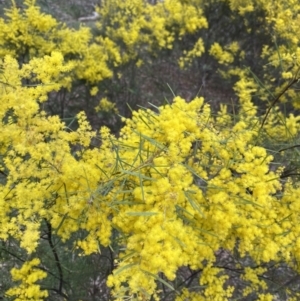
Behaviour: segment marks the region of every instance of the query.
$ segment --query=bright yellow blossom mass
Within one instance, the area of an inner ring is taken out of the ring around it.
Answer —
[[[116,300],[160,300],[162,283],[166,293],[173,292],[174,300],[233,300],[238,293],[241,297],[253,296],[258,300],[275,300],[276,294],[268,291],[268,265],[284,263],[291,271],[300,272],[297,263],[300,258],[299,198],[300,194],[298,178],[290,175],[285,167],[298,158],[299,117],[296,113],[284,114],[277,105],[292,98],[295,106],[299,106],[292,85],[299,82],[298,11],[300,6],[292,0],[293,10],[286,8],[286,1],[280,1],[275,5],[262,1],[228,1],[229,8],[238,17],[244,17],[253,13],[255,5],[265,13],[266,23],[285,44],[262,48],[261,57],[268,62],[265,69],[280,67],[278,86],[273,90],[278,97],[264,116],[259,113],[259,107],[253,99],[263,93],[261,100],[267,101],[273,82],[266,72],[265,85],[247,69],[241,67],[229,68],[234,61],[241,63],[244,57],[237,42],[224,45],[216,40],[208,49],[202,36],[197,36],[193,45],[183,52],[177,62],[182,69],[192,64],[194,59],[206,54],[212,56],[220,65],[220,72],[225,78],[236,77],[233,89],[238,99],[238,106],[233,115],[224,103],[216,115],[203,97],[194,96],[191,102],[175,95],[171,103],[132,111],[132,118],[122,118],[124,124],[118,136],[112,134],[106,126],[94,131],[84,111],[75,115],[76,129],[58,116],[48,114],[44,108],[51,94],[62,90],[71,91],[75,81],[84,81],[92,97],[99,92],[98,84],[112,78],[126,65],[143,65],[142,52],[157,55],[162,51],[171,51],[175,42],[195,33],[205,32],[209,25],[205,16],[206,3],[199,0],[190,1],[166,0],[153,5],[141,0],[128,1],[106,0],[99,12],[102,23],[97,25],[100,32],[106,29],[105,34],[93,38],[90,30],[83,25],[77,30],[71,29],[42,13],[33,0],[26,0],[26,10],[19,10],[15,4],[6,12],[6,19],[0,19],[0,115],[1,119],[0,166],[0,241],[17,246],[25,259],[11,269],[11,281],[15,284],[4,293],[14,300],[46,300],[52,292],[49,288],[50,276],[56,280],[54,291],[68,301],[68,289],[63,288],[65,275],[73,270],[59,261],[58,244],[70,244],[69,256],[90,258],[106,249],[114,255],[105,279],[110,292],[109,298]],[[43,254],[44,240],[48,241],[56,274],[46,268],[39,256]],[[117,113],[117,105],[104,96],[95,109],[99,111]],[[180,279],[180,273],[189,273],[197,285],[195,290],[182,286],[174,287]],[[300,294],[283,287],[286,300],[296,300]],[[282,164],[278,162],[293,149],[296,149],[290,162]],[[242,284],[239,288],[231,278],[239,278]],[[223,262],[224,258],[233,260],[227,265]],[[279,143],[282,147],[275,149],[270,148]]]

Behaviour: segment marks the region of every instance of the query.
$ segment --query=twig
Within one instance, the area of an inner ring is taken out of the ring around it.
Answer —
[[[52,240],[52,227],[50,223],[46,219],[46,223],[48,230],[47,237],[48,235],[48,241],[54,256],[56,265],[59,273],[59,286],[57,292],[61,294],[62,292],[62,288],[64,280],[63,279],[63,275],[62,268],[60,263],[59,258]]]
[[[298,82],[299,78],[298,79],[298,74],[300,70],[300,67],[299,67],[294,77],[287,85],[287,86],[283,88],[283,89],[273,101],[270,106],[267,110],[266,114],[262,122],[261,129],[262,129],[270,112],[272,108],[279,100],[282,95],[293,85]]]

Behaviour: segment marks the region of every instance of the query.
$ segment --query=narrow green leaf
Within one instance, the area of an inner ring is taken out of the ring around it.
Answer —
[[[64,215],[60,223],[56,229],[54,229],[54,232],[57,234],[59,230],[63,224],[63,223],[67,217],[68,215],[68,213],[64,214]]]
[[[129,104],[130,103],[126,103],[127,106],[132,113],[133,111],[133,110]]]
[[[123,201],[115,201],[111,202],[110,207],[117,205],[134,205],[141,204],[145,204],[144,202],[130,201],[128,201],[128,199],[123,200],[125,201],[121,200]]]
[[[292,213],[290,214],[289,215],[284,217],[284,218],[277,222],[277,223],[281,223],[285,221],[289,220],[289,218],[294,214]]]
[[[126,255],[127,256],[122,257],[122,260],[123,262],[133,257],[137,252],[135,251],[131,251],[131,252]]]
[[[282,59],[281,56],[277,42],[276,36],[274,36],[274,42],[276,49],[276,51],[278,55],[280,66],[282,73],[284,70],[282,63]]]
[[[142,179],[148,180],[150,181],[154,181],[156,180],[152,178],[141,174],[141,173],[131,171],[127,170],[122,170],[121,172],[125,174],[126,174],[138,177]]]
[[[97,193],[98,193],[103,196],[107,196],[110,191],[114,188],[114,181],[112,181],[114,180],[110,181],[104,185],[100,187],[97,189]]]
[[[126,270],[132,267],[137,265],[137,263],[132,263],[130,264],[129,264],[117,269],[118,270],[115,270],[114,274],[115,276],[119,274],[125,270]]]
[[[96,167],[104,174],[107,179],[109,179],[109,176],[107,174],[99,165],[95,164]]]
[[[173,95],[173,97],[177,97],[176,96],[170,85],[167,83],[167,85],[169,89]]]
[[[134,130],[132,131],[137,134],[138,135],[139,135],[143,138],[148,141],[152,144],[160,149],[164,150],[166,147],[166,146],[149,137],[145,135],[144,135],[141,133]]]
[[[158,281],[162,283],[170,289],[174,291],[175,291],[174,287],[164,280],[158,276],[145,270],[140,269],[142,270],[141,271],[157,280]]]
[[[147,212],[127,212],[127,215],[132,216],[151,216],[159,214],[156,212],[151,212],[147,211],[149,212],[145,211]]]
[[[254,79],[257,83],[258,85],[259,83],[260,87],[266,90],[270,96],[274,98],[274,95],[263,83],[250,68],[248,68],[249,72],[250,72]]]
[[[159,111],[160,111],[160,108],[149,102],[147,103],[150,105]]]
[[[193,208],[194,209],[203,217],[204,217],[204,215],[200,208],[199,203],[198,205],[189,194],[190,193],[189,191],[185,191],[184,194],[189,202]]]
[[[205,230],[201,228],[197,228],[197,230],[203,233],[213,236],[217,238],[219,238],[219,236],[218,235],[211,232],[207,230]]]
[[[140,114],[139,117],[140,119],[150,130],[151,128],[143,118]]]
[[[261,208],[265,208],[264,207],[252,201],[248,200],[244,198],[241,198],[239,195],[238,199],[239,200],[235,202],[238,203],[239,203],[247,205],[253,205]]]
[[[201,177],[199,176],[193,168],[186,164],[182,164],[184,163],[180,164],[182,165],[189,170],[192,174],[198,178],[203,181],[206,181]]]

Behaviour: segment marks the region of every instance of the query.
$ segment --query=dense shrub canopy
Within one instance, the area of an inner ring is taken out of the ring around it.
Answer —
[[[0,171],[0,259],[3,281],[0,285],[4,300],[154,300],[277,300],[297,300],[299,296],[298,276],[300,255],[299,198],[299,126],[297,86],[299,80],[298,1],[236,1],[164,0],[154,5],[142,0],[106,0],[99,9],[99,23],[94,31],[83,25],[77,30],[68,27],[40,10],[35,1],[26,0],[24,10],[13,4],[0,21],[0,114],[1,118]],[[142,100],[131,102],[114,98],[116,90],[128,82],[142,84],[143,79],[137,77],[161,62],[167,65],[173,60],[180,69],[191,72],[203,64],[202,72],[213,72],[235,93],[230,107],[230,99],[224,99],[215,110],[200,94],[188,100],[174,94],[172,101],[156,99],[147,104],[141,93],[133,92]],[[98,127],[95,119],[100,118],[113,129]],[[118,113],[130,110],[130,118],[116,117]]]

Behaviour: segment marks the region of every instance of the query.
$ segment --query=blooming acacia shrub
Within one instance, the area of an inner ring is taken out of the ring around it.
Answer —
[[[127,195],[125,205],[119,206],[120,214],[114,217],[112,221],[119,229],[123,229],[127,248],[120,255],[119,267],[108,280],[108,285],[114,285],[115,290],[125,293],[121,283],[129,283],[128,295],[151,295],[158,277],[148,278],[162,272],[169,281],[174,280],[179,266],[189,266],[194,270],[202,270],[199,283],[208,287],[197,293],[199,300],[225,300],[232,295],[234,288],[223,286],[227,278],[223,268],[214,267],[217,251],[222,248],[232,251],[236,250],[241,256],[250,255],[258,265],[271,261],[283,260],[284,253],[290,258],[292,249],[281,243],[279,237],[281,223],[277,221],[279,212],[285,212],[289,206],[279,201],[278,194],[282,189],[278,173],[269,171],[269,164],[273,159],[264,148],[254,145],[258,134],[258,129],[251,126],[257,119],[255,110],[236,123],[231,120],[230,128],[223,128],[222,121],[212,117],[208,105],[203,105],[203,98],[196,99],[189,103],[177,97],[172,106],[161,107],[158,114],[148,111],[135,112],[133,117],[121,131],[121,147],[118,152],[121,158],[122,164],[130,164],[135,172],[129,174],[138,187],[134,188],[132,198]],[[245,279],[249,285],[252,281],[245,269]],[[258,290],[267,285],[262,280]],[[258,270],[253,273],[259,275],[266,270]],[[246,289],[244,295],[252,292]],[[132,200],[127,206],[128,199]]]
[[[55,80],[68,73],[68,67],[57,53],[25,65],[20,70],[15,59],[7,57],[1,63],[1,143],[1,173],[5,176],[0,187],[1,217],[0,237],[3,242],[13,240],[28,258],[23,265],[12,270],[12,280],[17,282],[7,292],[7,296],[39,300],[52,292],[43,284],[51,275],[52,271],[44,268],[37,259],[44,225],[48,227],[48,233],[66,242],[73,241],[77,250],[81,250],[83,256],[91,256],[109,245],[114,246],[115,260],[112,273],[107,279],[107,285],[112,288],[112,298],[119,299],[125,298],[138,299],[162,298],[161,285],[177,294],[180,301],[191,293],[191,297],[200,300],[229,300],[235,293],[235,288],[230,283],[230,275],[224,266],[216,264],[220,250],[238,254],[241,258],[251,258],[251,265],[245,260],[235,264],[240,273],[240,280],[245,283],[242,295],[254,294],[261,300],[271,300],[267,279],[263,277],[268,262],[285,262],[296,270],[292,263],[298,260],[298,218],[298,185],[288,181],[283,184],[280,180],[282,168],[270,170],[273,157],[263,146],[258,145],[260,133],[256,107],[250,101],[241,103],[239,115],[229,116],[224,106],[217,117],[212,115],[209,105],[200,97],[188,102],[176,96],[173,103],[152,109],[133,112],[132,119],[126,119],[119,138],[113,137],[107,128],[100,129],[101,147],[89,148],[92,138],[96,137],[83,113],[78,114],[79,129],[71,132],[57,116],[47,116],[39,107],[38,103],[46,100],[48,91],[60,84],[50,85],[23,86],[21,80],[29,76],[36,76],[42,81]],[[176,288],[177,271],[185,266],[197,272],[198,286],[194,291],[183,290],[180,296],[181,287]],[[60,286],[55,292],[68,299],[68,291],[60,280]],[[56,61],[59,72],[46,66]],[[273,120],[269,118],[265,124],[271,129]],[[285,295],[293,297],[298,295],[287,290]],[[58,263],[58,249],[54,253]]]
[[[253,102],[253,94],[261,90],[257,82],[245,70],[233,69],[228,75],[240,76],[234,88],[240,104],[233,117],[223,105],[217,115],[212,114],[209,106],[200,96],[188,103],[178,96],[172,104],[133,112],[132,119],[124,119],[125,124],[118,138],[110,134],[108,128],[101,128],[98,133],[93,132],[84,113],[77,114],[79,128],[72,132],[59,117],[49,115],[40,109],[48,98],[48,93],[72,86],[76,74],[95,83],[111,76],[112,72],[107,66],[103,69],[102,62],[120,63],[121,57],[113,38],[99,37],[96,44],[89,45],[90,34],[85,28],[77,32],[58,27],[50,17],[38,18],[45,25],[33,23],[39,11],[30,5],[27,13],[22,16],[15,6],[7,13],[11,20],[10,27],[2,21],[1,26],[8,35],[1,35],[0,95],[1,99],[1,174],[0,199],[1,205],[0,234],[1,242],[20,251],[22,264],[18,263],[10,270],[14,285],[6,291],[7,297],[37,300],[49,298],[82,299],[72,294],[72,289],[66,284],[65,277],[70,269],[63,269],[61,244],[54,244],[52,238],[63,241],[69,248],[63,252],[73,259],[74,267],[80,255],[90,258],[111,248],[110,268],[106,283],[112,289],[110,298],[119,299],[128,298],[135,299],[168,298],[204,300],[224,300],[236,298],[270,300],[277,295],[277,289],[272,290],[268,276],[270,266],[285,263],[297,276],[299,251],[299,186],[297,177],[285,172],[280,155],[294,150],[294,159],[299,160],[296,149],[283,147],[277,151],[264,147],[265,139],[274,144],[298,145],[299,117],[292,114],[288,117],[275,107],[261,125],[262,121]],[[181,1],[174,2],[166,1],[165,7],[161,4],[151,9],[153,14],[159,12],[154,20],[157,24],[152,31],[163,35],[147,41],[154,47],[169,47],[176,35],[180,36],[206,26],[205,20],[195,18],[203,13]],[[133,61],[140,43],[146,43],[135,19],[127,37],[111,29],[107,32],[118,40],[123,38],[123,49],[128,49],[128,55],[122,58],[126,64],[131,53]],[[227,65],[236,58],[237,43],[222,46],[214,43],[209,52],[222,64]],[[292,62],[292,78],[297,83],[297,57],[291,53],[282,64],[286,69]],[[180,271],[189,271],[194,276],[195,287],[189,288],[184,279],[183,284],[178,284]],[[274,56],[285,52],[281,45],[277,54],[265,47],[262,57],[278,66],[279,60]],[[278,24],[274,29],[281,37],[289,40],[297,54],[297,41]],[[198,39],[194,50],[189,51],[182,63],[188,63],[193,56],[203,54],[202,40]],[[133,1],[134,6],[119,3],[124,11],[144,12],[141,1]],[[9,54],[19,59],[19,53],[29,46],[29,54],[36,57],[18,64]],[[281,283],[284,299],[298,299],[298,293]],[[49,266],[48,255],[41,252],[44,240],[48,241],[55,264]],[[40,39],[47,32],[59,44],[60,49]],[[229,266],[222,264],[221,253],[236,260]],[[70,54],[72,38],[78,42],[78,52]],[[114,106],[106,99],[99,107],[114,110]],[[190,19],[178,13],[185,8],[195,16]],[[242,15],[251,12],[251,5],[237,11]],[[284,2],[269,13],[277,17]],[[72,55],[83,55],[83,64],[79,65]],[[100,147],[90,148],[91,141],[97,139]],[[235,2],[231,1],[232,12],[239,8]],[[175,35],[169,28],[179,24]],[[48,285],[52,276],[56,281],[55,285]],[[102,54],[103,47],[109,50],[107,56]],[[291,75],[284,72],[283,78],[289,80]],[[232,278],[239,279],[239,290]],[[94,58],[101,58],[97,65]],[[260,2],[263,9],[269,7]]]
[[[58,93],[51,93],[52,98],[45,106],[50,111],[59,114],[61,118],[73,116],[84,106],[89,115],[95,118],[95,112],[91,113],[97,101],[104,97],[116,104],[122,115],[128,113],[126,102],[136,108],[137,104],[147,105],[147,93],[142,93],[138,83],[150,82],[145,88],[157,89],[158,93],[171,94],[166,85],[157,88],[157,81],[149,79],[151,74],[163,73],[164,67],[157,70],[158,66],[167,63],[175,74],[172,80],[176,81],[173,86],[182,86],[179,69],[175,65],[191,70],[199,80],[195,80],[189,91],[194,96],[212,82],[208,78],[218,78],[218,72],[227,80],[229,90],[238,86],[251,91],[249,95],[260,105],[262,100],[270,102],[292,80],[297,77],[299,51],[297,34],[299,5],[291,1],[277,1],[275,6],[268,1],[204,1],[200,0],[186,1],[178,0],[160,1],[154,6],[143,0],[125,1],[104,1],[99,9],[100,20],[96,25],[99,30],[93,36],[90,29],[82,24],[77,30],[68,27],[47,14],[43,14],[34,0],[26,0],[22,10],[13,3],[0,20],[0,58],[8,54],[18,59],[20,64],[27,63],[30,59],[50,54],[54,51],[59,51],[67,62],[72,62],[72,82],[66,82]],[[297,106],[298,96],[292,86],[280,97],[280,101]],[[241,66],[249,66],[257,76],[256,80]],[[289,18],[289,26],[284,25]],[[240,81],[235,85],[237,77]],[[217,86],[214,81],[213,90]],[[108,114],[111,119],[116,120],[112,116]]]

